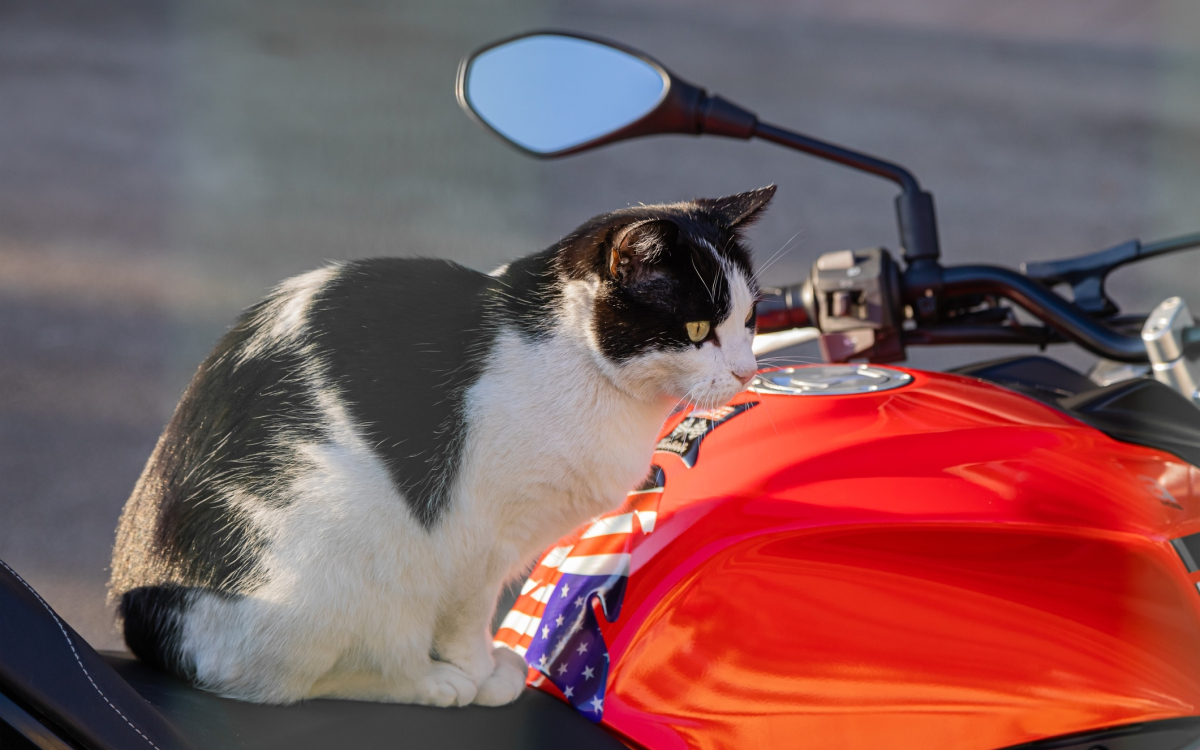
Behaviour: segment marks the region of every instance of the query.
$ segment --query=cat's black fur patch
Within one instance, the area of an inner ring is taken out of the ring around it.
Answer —
[[[556,321],[556,311],[561,300],[561,285],[559,277],[559,244],[541,252],[513,261],[499,277],[497,282],[489,292],[487,305],[489,318],[498,326],[509,326],[529,337],[535,337],[547,334]]]
[[[487,292],[498,284],[495,279],[444,260],[381,258],[347,263],[329,285],[319,294],[309,314],[310,326],[317,332],[316,349],[325,364],[328,381],[337,388],[366,440],[386,465],[393,480],[416,517],[428,528],[435,524],[444,510],[464,439],[462,407],[466,389],[478,379],[490,341],[484,306]]]
[[[291,498],[277,491],[276,484],[286,468],[288,453],[280,448],[293,440],[318,440],[323,433],[322,417],[304,377],[305,355],[294,349],[271,349],[267,354],[240,361],[237,354],[256,330],[251,321],[261,308],[261,304],[247,311],[200,367],[181,400],[145,470],[134,498],[140,493],[157,508],[153,534],[154,552],[173,573],[172,579],[182,584],[235,594],[250,586],[257,571],[257,552],[261,542],[255,529],[228,506],[227,487],[238,487],[267,503],[286,504]]]
[[[123,594],[118,606],[118,613],[124,621],[124,639],[131,652],[144,662],[185,680],[192,680],[195,675],[195,666],[182,652],[181,644],[182,634],[181,620],[190,604],[191,590],[177,586],[150,586],[136,588]]]

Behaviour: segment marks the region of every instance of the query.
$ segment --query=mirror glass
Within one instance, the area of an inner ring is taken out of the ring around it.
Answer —
[[[467,103],[476,114],[503,137],[537,154],[551,154],[587,143],[629,125],[652,111],[664,97],[668,84],[665,74],[645,60],[595,41],[550,34],[541,34],[518,39],[489,49],[474,58],[466,73],[463,92]]]

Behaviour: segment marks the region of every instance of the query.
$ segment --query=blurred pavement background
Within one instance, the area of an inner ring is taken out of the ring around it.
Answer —
[[[1200,229],[1200,6],[1191,0],[1009,0],[999,4],[946,0],[538,0],[407,2],[316,0],[134,0],[104,4],[4,0],[0,5],[0,554],[97,648],[122,648],[103,597],[112,535],[120,509],[191,373],[236,314],[281,279],[329,260],[376,255],[437,255],[485,270],[549,244],[591,214],[634,203],[719,195],[777,182],[775,205],[752,236],[760,258],[787,251],[763,276],[769,284],[799,281],[820,252],[882,244],[896,249],[890,185],[763,144],[677,137],[632,142],[553,163],[535,162],[500,144],[459,112],[451,88],[460,56],[494,38],[542,26],[604,35],[644,49],[681,75],[757,112],[763,119],[862,149],[909,166],[937,197],[945,261],[1014,263],[1079,254],[1138,237],[1149,240]],[[1128,311],[1146,310],[1170,294],[1182,294],[1200,311],[1200,254],[1165,259],[1115,273],[1109,289]],[[910,350],[912,365],[936,369],[1008,353],[999,349]],[[1080,368],[1092,358],[1064,347],[1050,352]]]

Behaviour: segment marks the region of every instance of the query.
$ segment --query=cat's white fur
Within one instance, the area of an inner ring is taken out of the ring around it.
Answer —
[[[273,345],[292,345],[305,328],[308,311],[318,291],[337,275],[339,265],[332,264],[286,280],[280,284],[276,292],[255,316],[256,330],[239,352],[239,359],[244,362],[251,360]]]
[[[446,513],[430,531],[422,527],[394,488],[386,468],[359,434],[334,390],[321,387],[318,401],[332,429],[328,440],[294,446],[295,468],[282,491],[296,498],[284,508],[232,498],[266,539],[260,586],[241,598],[199,593],[183,620],[182,650],[195,661],[198,682],[238,698],[274,704],[321,696],[448,705],[501,705],[517,698],[527,673],[522,658],[505,649],[492,649],[490,624],[501,586],[522,574],[535,555],[568,530],[617,506],[648,470],[657,433],[669,412],[684,397],[702,406],[718,406],[739,391],[756,367],[745,322],[754,300],[746,278],[726,264],[733,313],[717,329],[717,341],[674,353],[654,352],[617,367],[599,353],[592,334],[591,312],[598,281],[569,283],[558,327],[546,339],[530,340],[510,331],[499,334],[483,374],[467,393],[465,450]],[[254,348],[293,345],[311,294],[335,274],[337,267],[299,277],[268,314],[276,316],[267,336],[249,341]],[[307,373],[320,384],[321,372]]]

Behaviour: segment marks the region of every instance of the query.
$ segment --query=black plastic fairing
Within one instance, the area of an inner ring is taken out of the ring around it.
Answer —
[[[1012,746],[1002,750],[1194,750],[1200,743],[1200,717],[1179,718],[1133,724],[1089,731]]]
[[[1035,398],[1062,411],[1120,441],[1163,450],[1200,467],[1200,411],[1190,401],[1168,386],[1148,378],[1137,378],[1098,388],[1089,378],[1056,361],[1042,356],[1026,356],[984,362],[956,369],[951,372],[985,380]]]
[[[1200,571],[1200,540],[1200,534],[1194,534],[1172,539],[1170,543],[1176,551],[1188,572],[1193,573]]]
[[[1083,375],[1056,360],[1040,356],[1019,356],[972,364],[949,372],[979,378],[1020,392],[1056,406],[1058,399],[1096,389],[1097,385]]]
[[[1065,399],[1059,403],[1062,408],[1081,420],[1119,440],[1148,446],[1169,452],[1193,464],[1200,466],[1200,411],[1186,398],[1168,386],[1147,377],[1117,383]]]

